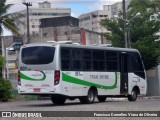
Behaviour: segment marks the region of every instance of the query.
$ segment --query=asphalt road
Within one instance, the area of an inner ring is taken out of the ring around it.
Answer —
[[[111,98],[112,99],[107,99],[106,102],[102,103],[97,102],[97,101],[93,104],[80,104],[79,100],[78,99],[73,101],[67,100],[65,104],[63,105],[54,105],[50,100],[32,101],[13,101],[5,103],[1,102],[0,103],[0,111],[43,111],[128,111],[126,112],[132,111],[130,112],[137,111],[147,111],[145,112],[152,111],[160,111],[160,99],[139,99],[135,102],[130,102],[126,99],[122,99],[122,98],[117,99]],[[115,119],[122,120],[133,120],[137,119],[146,120],[159,120],[160,118],[156,117],[76,117],[58,117],[54,118],[48,117],[49,118],[44,117],[46,118],[31,118],[31,120],[41,120],[39,119],[46,120],[51,120],[49,119],[56,120],[62,120],[60,119],[67,120],[80,120],[84,119],[89,120],[95,119],[97,120],[102,119],[117,120]],[[29,118],[0,118],[0,120],[13,119],[17,120],[20,119],[20,120],[27,119]]]

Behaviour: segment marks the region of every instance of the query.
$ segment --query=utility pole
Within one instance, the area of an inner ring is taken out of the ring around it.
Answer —
[[[22,2],[25,6],[26,4],[27,10],[27,43],[30,43],[30,37],[29,24],[29,6],[32,6],[32,3],[28,2],[24,2],[26,1],[24,0]]]
[[[130,29],[130,22],[137,17],[141,15],[141,13],[139,12],[129,20],[120,18],[118,16],[114,16],[114,17],[124,21],[125,23],[125,27],[126,31],[124,31],[124,35],[126,39],[124,40],[126,40],[125,43],[126,47],[125,45],[126,48],[131,48],[131,42]]]
[[[127,36],[126,29],[126,11],[125,4],[125,0],[122,1],[123,8],[122,6],[123,10],[123,19],[125,20],[124,23],[124,34],[125,48],[129,47],[128,46]]]

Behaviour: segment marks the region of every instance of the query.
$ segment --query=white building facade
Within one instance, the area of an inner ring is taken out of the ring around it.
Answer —
[[[103,8],[104,10],[108,10],[108,6],[110,6],[110,10],[109,10],[111,13],[111,17],[114,17],[114,15],[118,15],[116,16],[121,17],[123,16],[123,7],[122,0],[121,2],[117,2],[111,5],[104,5]],[[128,7],[131,1],[132,0],[126,0],[125,2],[125,6],[126,12],[128,9]]]
[[[121,17],[123,16],[123,6],[122,2],[117,2],[117,3],[110,5],[105,5],[103,6],[103,10],[99,10],[84,14],[83,14],[78,17],[79,19],[79,24],[80,28],[82,28],[90,30],[96,32],[103,33],[107,32],[107,30],[99,24],[100,20],[102,20],[108,18],[114,17],[114,15],[118,15],[116,16]],[[125,2],[126,10],[128,9],[128,6],[131,0],[128,0]]]
[[[94,11],[89,13],[83,14],[78,17],[79,19],[79,27],[82,28],[92,31],[102,33],[107,32],[107,30],[103,27],[100,25],[100,21],[107,18],[110,18],[111,16],[110,12],[106,10],[96,10],[98,11]]]

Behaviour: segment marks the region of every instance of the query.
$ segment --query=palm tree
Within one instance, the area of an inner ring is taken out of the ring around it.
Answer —
[[[18,35],[18,36],[20,35],[18,31],[17,25],[20,23],[24,24],[18,19],[23,16],[21,15],[23,14],[17,13],[13,13],[7,14],[8,9],[13,5],[11,4],[7,4],[6,6],[6,0],[0,0],[0,58],[2,57],[1,54],[1,36],[3,33],[3,28],[5,28],[10,31],[14,34]],[[3,62],[1,58],[0,60],[0,79],[2,76],[2,66]]]
[[[20,23],[24,24],[18,19],[23,16],[21,15],[23,14],[17,13],[13,13],[7,14],[8,9],[13,5],[11,4],[7,4],[6,6],[5,2],[6,4],[6,0],[0,0],[0,35],[2,35],[3,31],[3,27],[7,29],[8,30],[9,30],[13,33],[19,35],[18,29],[16,25],[19,23]]]

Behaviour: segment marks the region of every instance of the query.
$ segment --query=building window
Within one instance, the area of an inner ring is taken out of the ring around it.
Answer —
[[[36,16],[37,16],[37,13],[31,13],[31,15]]]
[[[38,13],[38,16],[42,16],[44,14],[42,13]]]
[[[35,28],[35,25],[32,25],[32,28]]]
[[[51,13],[52,16],[58,16],[58,13]]]
[[[32,33],[34,36],[36,32],[34,31],[32,31]]]

